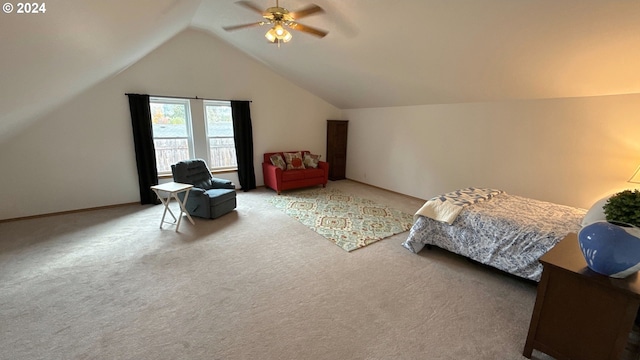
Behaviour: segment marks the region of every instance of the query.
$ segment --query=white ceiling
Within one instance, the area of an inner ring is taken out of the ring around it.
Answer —
[[[138,60],[188,26],[199,5],[199,0],[53,0],[44,2],[47,10],[44,14],[21,14],[0,12],[0,142],[10,136],[47,111],[103,80],[118,73]]]
[[[511,99],[569,97],[640,92],[640,1],[588,0],[311,0],[325,9],[326,13],[305,18],[299,22],[330,31],[326,38],[320,39],[295,31],[293,40],[279,48],[267,43],[263,36],[267,28],[251,28],[228,33],[222,30],[223,26],[259,21],[259,15],[230,1],[212,1],[204,0],[193,19],[191,25],[206,29],[340,108],[384,107],[388,106],[489,101]],[[281,0],[280,5],[292,11],[310,4],[305,0]],[[263,8],[275,5],[275,0],[252,0]]]
[[[305,33],[293,32],[293,40],[279,48],[265,41],[266,26],[225,33],[221,26],[257,22],[261,16],[228,0],[52,0],[46,2],[48,12],[38,15],[0,14],[0,136],[8,131],[11,125],[35,116],[127,67],[188,26],[204,29],[262,62],[277,72],[340,108],[353,108],[603,95],[640,92],[640,1],[623,0],[312,0],[327,12],[302,19],[300,23],[330,31],[325,38],[319,39]],[[312,2],[301,0],[281,0],[280,5],[291,10],[303,8]],[[260,9],[275,5],[275,0],[252,0]]]

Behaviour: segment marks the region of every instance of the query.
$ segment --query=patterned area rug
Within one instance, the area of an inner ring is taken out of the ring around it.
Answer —
[[[373,201],[346,194],[337,189],[323,189],[292,191],[274,196],[268,201],[273,205],[347,251],[352,251],[393,235],[409,230],[412,225],[413,216],[377,203]]]

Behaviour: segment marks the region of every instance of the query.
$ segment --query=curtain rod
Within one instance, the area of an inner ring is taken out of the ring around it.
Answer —
[[[193,97],[175,96],[154,95],[147,95],[151,97],[166,98],[189,99],[201,100],[216,101],[231,101],[233,100],[221,99],[201,98],[197,96]],[[138,94],[130,93],[125,93],[125,95],[136,95]],[[236,100],[239,101],[247,101],[251,103],[253,102],[250,100]]]

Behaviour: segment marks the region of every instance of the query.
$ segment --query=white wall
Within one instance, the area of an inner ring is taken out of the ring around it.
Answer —
[[[2,169],[0,180],[0,219],[6,219],[139,201],[139,193],[128,101],[125,93],[146,93],[154,95],[197,96],[202,98],[252,100],[251,109],[254,139],[254,161],[258,186],[263,184],[261,167],[262,153],[271,151],[305,149],[325,155],[326,131],[326,119],[340,118],[341,111],[323,100],[286,80],[256,61],[212,36],[197,30],[187,29],[124,71],[98,84],[74,99],[34,121],[28,128],[0,144],[0,162]]]
[[[500,188],[510,193],[573,206],[588,208],[598,198],[611,192],[635,186],[625,182],[640,163],[640,94],[596,97],[462,104],[356,109],[342,111],[344,118],[350,120],[347,157],[347,178],[360,181],[427,200],[437,194],[471,186]]]
[[[262,185],[261,154],[268,151],[306,149],[325,155],[326,119],[350,119],[347,167],[347,178],[425,199],[440,193],[468,186],[498,187],[512,193],[574,206],[589,207],[594,199],[610,192],[633,186],[625,182],[640,162],[640,94],[581,98],[340,110],[288,81],[216,38],[197,30],[186,30],[122,72],[98,84],[81,95],[35,121],[25,130],[0,144],[0,219],[5,219],[139,201],[138,184],[126,92],[227,99],[250,99],[253,123],[255,167],[258,185]]]

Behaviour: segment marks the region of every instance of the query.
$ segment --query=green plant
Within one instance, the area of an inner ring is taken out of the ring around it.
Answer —
[[[640,227],[640,190],[625,190],[616,194],[609,198],[605,205],[603,207],[605,215],[607,221],[617,223],[627,224]]]

